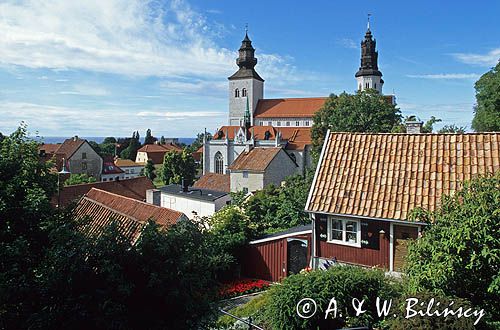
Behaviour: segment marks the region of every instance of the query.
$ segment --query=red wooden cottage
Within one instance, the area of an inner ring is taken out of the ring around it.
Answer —
[[[472,179],[475,175],[497,172],[500,168],[500,133],[462,134],[386,134],[332,133],[328,132],[324,144],[306,206],[306,211],[310,213],[314,224],[311,251],[314,267],[320,268],[334,260],[342,263],[381,267],[392,272],[401,270],[407,250],[408,240],[417,238],[424,224],[411,220],[411,210],[420,207],[432,211],[438,207],[443,195],[451,194],[459,188],[462,181]]]

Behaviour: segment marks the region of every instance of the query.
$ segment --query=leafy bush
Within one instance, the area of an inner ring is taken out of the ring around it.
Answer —
[[[406,299],[411,298],[415,298],[420,301],[429,302],[433,297],[435,300],[435,307],[439,302],[440,306],[439,311],[448,306],[452,300],[454,302],[451,308],[455,309],[462,306],[466,309],[472,307],[470,303],[463,299],[446,297],[442,295],[438,295],[434,293],[426,292],[427,293],[412,294],[408,294],[396,300],[394,303],[398,310],[395,314],[397,318],[391,318],[391,314],[383,323],[383,329],[394,330],[403,330],[407,329],[418,330],[426,330],[430,329],[451,330],[455,329],[466,330],[471,330],[476,329],[474,325],[475,317],[468,318],[464,317],[459,318],[455,316],[442,317],[436,316],[421,316],[417,315],[410,318],[406,318]],[[478,326],[483,326],[483,323],[478,323]]]
[[[95,178],[86,174],[70,174],[69,178],[65,180],[64,185],[67,186],[75,185],[79,184],[92,183],[96,182]]]
[[[500,306],[499,301],[500,292],[500,172],[493,176],[480,177],[465,183],[463,189],[452,196],[444,198],[440,209],[432,213],[419,211],[418,220],[424,219],[433,223],[424,233],[422,238],[412,243],[409,247],[406,274],[408,275],[410,292],[415,293],[424,289],[469,300],[475,306],[482,306],[493,320],[500,320]]]
[[[265,312],[266,320],[274,330],[289,329],[335,329],[347,326],[365,326],[377,324],[379,320],[376,311],[376,298],[389,299],[396,296],[398,286],[385,277],[382,271],[365,269],[349,266],[337,266],[324,271],[313,271],[287,277],[281,285],[273,286],[269,291],[269,300]],[[297,304],[304,298],[313,298],[317,305],[317,312],[311,317],[307,319],[299,317],[297,313]],[[356,318],[351,303],[353,298],[366,301],[363,306],[367,311]],[[332,312],[328,317],[325,321],[325,313],[332,298],[336,299],[338,306],[338,314],[335,320]]]
[[[264,293],[254,298],[245,304],[229,310],[229,313],[241,318],[246,319],[251,318],[253,324],[261,325],[264,321],[264,314],[263,314],[265,307],[269,299],[269,295],[266,293]],[[223,315],[218,319],[217,324],[217,329],[230,329],[235,327],[235,319],[227,315]],[[245,329],[248,329],[248,325],[247,325]]]

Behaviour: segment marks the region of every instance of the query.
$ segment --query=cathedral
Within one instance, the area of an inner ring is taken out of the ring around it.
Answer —
[[[295,172],[303,174],[307,167],[311,166],[311,140],[310,131],[313,121],[313,116],[323,105],[327,97],[298,98],[264,99],[264,80],[256,71],[257,60],[252,42],[246,33],[239,50],[239,55],[236,61],[238,70],[228,78],[229,82],[228,98],[229,110],[228,124],[217,129],[211,141],[205,141],[203,148],[203,174],[213,173],[222,174],[230,174],[231,166],[240,155],[247,154],[254,148],[283,148],[296,165]],[[367,89],[374,89],[382,94],[383,81],[382,74],[378,68],[378,52],[368,23],[367,29],[364,39],[361,43],[361,65],[355,75],[358,92]],[[394,102],[394,96],[389,95],[390,102]]]

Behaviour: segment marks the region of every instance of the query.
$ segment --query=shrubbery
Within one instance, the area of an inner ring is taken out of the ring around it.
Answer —
[[[273,286],[269,292],[269,302],[265,309],[266,320],[274,330],[309,329],[335,329],[350,326],[362,326],[375,325],[381,320],[377,317],[375,301],[378,296],[381,300],[396,297],[398,285],[385,277],[382,271],[365,269],[357,267],[345,266],[331,268],[325,271],[313,271],[303,274],[288,276],[281,285]],[[306,319],[298,316],[296,308],[298,302],[304,298],[313,298],[317,305],[317,312],[310,318]],[[365,300],[364,307],[367,311],[357,318],[350,302],[354,298]],[[325,313],[332,298],[336,298],[339,312],[335,320],[332,312],[325,321]]]

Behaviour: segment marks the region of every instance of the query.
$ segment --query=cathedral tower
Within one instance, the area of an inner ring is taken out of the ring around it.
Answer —
[[[358,71],[355,75],[357,82],[357,90],[362,91],[369,88],[377,90],[381,95],[384,82],[382,78],[382,73],[378,69],[378,53],[376,50],[376,40],[372,39],[372,34],[370,30],[370,22],[368,21],[367,29],[364,40],[361,43],[361,65]]]
[[[255,50],[252,45],[247,32],[239,50],[239,56],[235,62],[239,67],[238,71],[228,78],[229,82],[229,125],[240,126],[245,126],[245,122],[248,118],[247,108],[251,113],[249,117],[251,126],[253,123],[253,117],[257,104],[258,100],[263,98],[264,81],[257,73],[254,68],[257,63],[257,58],[255,58]]]

